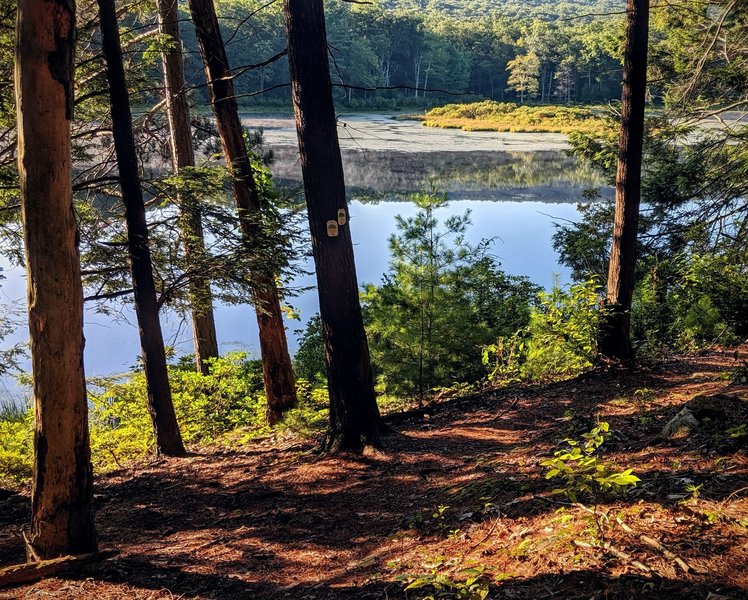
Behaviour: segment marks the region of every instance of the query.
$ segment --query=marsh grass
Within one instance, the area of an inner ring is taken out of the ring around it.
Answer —
[[[531,106],[491,101],[485,101],[468,104],[451,104],[432,109],[420,118],[425,126],[456,129],[467,131],[478,131],[548,133],[562,133],[567,134],[575,132],[591,133],[595,134],[604,132],[610,128],[611,120],[602,110],[588,107],[546,106]]]
[[[22,406],[10,399],[4,398],[0,398],[0,422],[7,422],[18,423],[23,422],[27,419],[28,409],[26,406]]]

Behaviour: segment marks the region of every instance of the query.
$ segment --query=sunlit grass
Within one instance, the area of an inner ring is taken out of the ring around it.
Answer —
[[[491,101],[484,101],[470,104],[452,104],[432,109],[420,118],[425,126],[458,129],[466,131],[486,131],[523,133],[561,133],[566,134],[577,132],[597,134],[605,132],[610,126],[610,119],[599,109],[584,107],[550,106],[531,106]]]

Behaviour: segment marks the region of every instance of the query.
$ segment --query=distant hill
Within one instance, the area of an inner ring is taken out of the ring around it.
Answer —
[[[441,12],[454,16],[464,18],[477,18],[486,16],[497,15],[524,17],[534,17],[552,19],[560,16],[573,15],[582,15],[586,13],[603,13],[622,10],[625,4],[625,0],[468,0],[374,0],[381,6],[388,9],[404,9]]]

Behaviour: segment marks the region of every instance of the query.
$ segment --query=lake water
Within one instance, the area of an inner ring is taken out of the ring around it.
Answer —
[[[351,226],[359,283],[378,282],[388,266],[388,237],[395,232],[395,215],[411,216],[417,211],[406,195],[424,189],[432,183],[447,192],[451,204],[436,213],[440,219],[470,209],[473,223],[468,238],[473,244],[483,238],[495,238],[493,251],[509,274],[528,275],[533,282],[549,288],[556,276],[563,283],[569,281],[568,271],[558,265],[551,243],[555,220],[576,220],[576,206],[584,189],[604,184],[595,174],[565,155],[565,136],[554,134],[502,134],[425,128],[419,122],[394,120],[385,115],[340,116],[340,136],[350,200]],[[104,375],[123,371],[135,364],[139,348],[134,312],[126,309],[117,319],[86,310],[85,321],[87,375]],[[264,126],[266,146],[274,152],[273,173],[280,184],[291,189],[299,187],[301,177],[293,122],[289,118],[247,117],[248,126]],[[259,355],[255,317],[250,306],[217,306],[216,319],[221,352],[242,348]],[[165,338],[180,354],[191,352],[190,326],[180,316],[167,312],[162,316]],[[25,278],[21,269],[6,270],[0,293],[1,302],[16,307],[22,318],[25,307]],[[317,312],[316,291],[309,291],[290,301],[301,313],[302,322],[288,322],[291,351],[298,347],[293,331],[302,328],[307,319]],[[7,379],[0,383],[0,395],[20,395],[13,382]],[[5,346],[27,338],[24,324],[3,342]],[[293,285],[303,287],[315,285],[313,275],[294,280]]]

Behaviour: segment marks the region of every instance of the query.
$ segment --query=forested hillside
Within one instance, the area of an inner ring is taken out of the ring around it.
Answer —
[[[546,19],[554,19],[560,16],[574,15],[578,16],[585,13],[602,13],[622,10],[625,3],[621,0],[565,0],[558,2],[550,0],[395,0],[375,0],[374,3],[388,9],[428,11],[440,12],[448,15],[472,19],[484,16],[495,16],[500,15],[524,17],[529,16],[535,16]]]
[[[471,11],[459,2],[460,10],[446,10],[449,6],[419,8],[405,4],[355,4],[334,0],[327,3],[327,22],[332,71],[337,103],[348,108],[415,106],[429,106],[448,100],[479,98],[512,101],[538,100],[542,102],[605,102],[620,97],[620,74],[622,22],[620,11],[609,11],[607,7],[590,9],[596,15],[581,19],[556,19],[542,7],[537,10],[518,4],[523,10]],[[241,104],[288,104],[287,65],[284,55],[283,23],[279,5],[264,6],[259,0],[217,1],[216,6],[227,43],[228,57],[239,73],[234,82]],[[184,36],[191,58],[199,56],[193,30],[185,26]],[[197,61],[188,61],[188,81],[198,81],[202,70]],[[568,5],[571,12],[580,10],[577,5]]]

